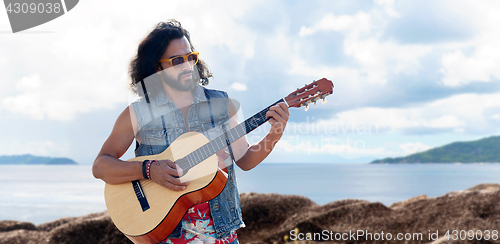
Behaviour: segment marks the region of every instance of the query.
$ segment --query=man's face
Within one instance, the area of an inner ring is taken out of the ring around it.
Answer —
[[[168,62],[162,62],[161,65],[163,69],[162,73],[163,81],[168,85],[174,89],[180,91],[189,91],[195,88],[195,78],[198,77],[197,72],[195,72],[195,65],[190,64],[190,62],[185,62],[179,65],[173,66]],[[160,59],[170,59],[177,56],[182,56],[191,53],[191,49],[188,41],[186,37],[175,39],[171,40],[164,53]]]

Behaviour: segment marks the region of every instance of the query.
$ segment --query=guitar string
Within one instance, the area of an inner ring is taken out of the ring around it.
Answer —
[[[224,143],[225,140],[222,139],[223,134],[212,141],[207,143],[201,147],[195,150],[183,158],[179,159],[180,161],[178,165],[182,168],[186,168],[188,169],[196,165],[212,155],[219,149],[219,150],[226,146]],[[283,100],[284,99],[280,99],[280,100],[262,110],[258,113],[229,131],[228,132],[230,139],[229,144],[235,141],[244,135],[266,122],[265,113],[270,110],[268,109],[272,106]],[[245,126],[246,133],[242,130],[243,135],[239,135],[238,130],[239,128],[244,129],[239,126]],[[255,117],[259,116],[262,122],[256,122]],[[233,133],[233,129],[236,134],[236,139]],[[212,146],[213,151],[207,147]],[[254,123],[250,124],[250,119]],[[213,143],[215,143],[217,147],[214,147]],[[190,164],[193,163],[193,166]]]
[[[197,149],[188,155],[187,156],[185,164],[183,159],[179,164],[182,168],[187,168],[186,165],[192,167],[191,164],[192,160],[195,165],[215,153],[217,149],[221,149],[226,145],[221,141],[222,137],[219,137]],[[238,129],[242,130],[244,124],[246,131],[250,131],[254,129],[250,124],[246,124],[242,123],[236,127],[234,132],[238,133],[237,135],[237,139],[235,139],[235,135],[233,133],[233,130],[228,131],[231,138],[231,143],[238,139],[247,133],[242,132],[242,135],[239,135]],[[259,115],[262,119],[262,116],[259,112]],[[211,150],[207,147],[212,147],[212,150]],[[202,150],[206,153],[203,153],[199,150]]]

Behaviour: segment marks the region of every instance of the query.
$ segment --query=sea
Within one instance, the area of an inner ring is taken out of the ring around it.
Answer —
[[[302,163],[298,164],[286,163],[263,163],[249,171],[236,170],[239,192],[273,193],[304,196],[321,205],[344,199],[358,199],[374,202],[380,202],[387,206],[397,202],[421,195],[437,197],[453,191],[461,191],[482,183],[493,183],[500,184],[500,164],[370,164]],[[38,224],[49,222],[64,217],[77,217],[106,210],[104,198],[104,183],[92,176],[91,165],[0,165],[0,220],[11,220],[26,221]]]

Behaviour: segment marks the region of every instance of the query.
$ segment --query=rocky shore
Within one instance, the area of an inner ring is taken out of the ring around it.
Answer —
[[[313,243],[317,242],[346,243],[500,243],[499,233],[500,229],[500,184],[482,184],[463,191],[449,193],[443,196],[431,198],[423,195],[387,206],[380,203],[346,199],[323,205],[317,205],[306,197],[289,195],[246,193],[241,194],[242,214],[247,227],[238,230],[238,236],[241,243]],[[32,223],[6,220],[0,222],[0,244],[105,244],[132,243],[114,227],[106,211],[75,218],[65,218],[36,226]],[[449,241],[445,234],[449,230]],[[403,240],[396,240],[399,236]],[[457,236],[452,232],[456,230]]]

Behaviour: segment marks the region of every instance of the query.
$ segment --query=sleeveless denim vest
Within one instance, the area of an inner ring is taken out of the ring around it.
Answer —
[[[166,98],[163,92],[160,92],[154,97],[148,103],[144,97],[137,101],[131,104],[135,113],[139,128],[139,135],[141,143],[136,149],[135,153],[137,157],[141,156],[158,154],[162,152],[180,135],[189,131],[194,131],[203,133],[210,141],[222,134],[225,130],[229,130],[229,102],[227,94],[222,91],[208,89],[198,86],[195,91],[194,96],[194,101],[189,110],[188,117],[188,122],[189,128],[187,128],[182,114],[175,104]],[[240,200],[235,175],[234,167],[232,155],[224,161],[227,167],[228,175],[228,179],[224,189],[218,196],[209,201],[211,214],[214,224],[216,230],[217,238],[221,239],[230,235],[232,231],[245,226],[242,219]],[[181,224],[179,223],[175,230],[170,234],[168,238],[179,238],[181,234]]]

